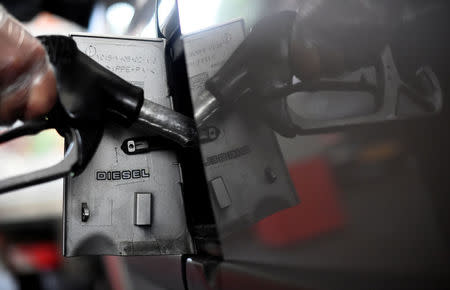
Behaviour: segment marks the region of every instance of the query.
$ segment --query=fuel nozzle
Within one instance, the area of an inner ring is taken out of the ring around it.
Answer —
[[[194,120],[156,103],[144,99],[144,93],[142,89],[124,80],[105,68],[83,53],[78,49],[74,40],[69,37],[61,36],[43,36],[39,38],[47,49],[51,63],[55,68],[58,85],[59,97],[59,102],[54,110],[62,122],[66,122],[72,127],[87,126],[95,126],[95,124],[102,124],[107,119],[111,119],[125,126],[129,126],[136,121],[144,122],[145,127],[154,133],[159,134],[183,146],[189,146],[196,143],[197,133]]]
[[[58,88],[58,101],[51,111],[43,118],[35,120],[25,121],[23,125],[11,129],[4,133],[0,134],[0,144],[23,136],[36,134],[46,129],[55,128],[65,139],[65,156],[63,160],[54,166],[4,180],[0,180],[0,194],[13,190],[57,179],[72,174],[76,175],[81,173],[88,165],[95,153],[102,139],[105,122],[109,120],[117,121],[124,126],[128,126],[137,121],[143,123],[145,128],[154,133],[158,134],[183,146],[194,146],[197,141],[197,131],[193,120],[168,108],[144,99],[144,93],[142,89],[127,82],[105,68],[78,50],[76,44],[71,38],[62,36],[41,36],[39,38],[47,50],[50,61],[54,67]]]

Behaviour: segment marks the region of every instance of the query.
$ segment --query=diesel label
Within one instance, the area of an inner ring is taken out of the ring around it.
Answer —
[[[111,171],[96,171],[96,180],[102,181],[103,180],[122,180],[133,179],[148,178],[150,175],[147,169],[135,169],[133,170]]]

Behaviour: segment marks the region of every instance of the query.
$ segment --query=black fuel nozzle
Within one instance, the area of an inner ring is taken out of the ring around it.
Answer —
[[[58,99],[56,104],[46,116],[37,120],[26,121],[22,126],[16,127],[0,135],[0,144],[22,136],[36,134],[46,129],[55,128],[65,139],[65,159],[52,167],[0,181],[0,194],[5,192],[45,182],[66,176],[70,174],[80,174],[86,167],[95,153],[102,139],[105,122],[109,120],[113,120],[125,126],[129,126],[138,120],[153,134],[158,134],[183,146],[194,146],[197,142],[197,134],[195,123],[192,119],[163,106],[144,99],[144,93],[142,89],[127,82],[88,57],[78,49],[74,40],[69,37],[52,35],[39,37],[47,51],[51,62],[55,70],[58,90]]]
[[[74,40],[70,37],[50,35],[38,37],[47,50],[51,62],[55,69],[58,87],[59,97],[58,110],[62,109],[71,125],[79,126],[86,125],[93,125],[93,122],[101,122],[108,118],[112,118],[118,121],[124,125],[130,125],[136,120],[142,106],[144,98],[144,93],[142,89],[129,83],[105,68],[79,50]]]
[[[47,49],[51,63],[55,66],[59,95],[59,101],[55,109],[61,122],[66,123],[73,127],[80,127],[103,126],[105,119],[111,119],[125,126],[129,126],[137,120],[152,132],[163,136],[183,146],[195,146],[197,142],[197,133],[195,123],[192,119],[163,106],[144,99],[144,90],[124,80],[99,64],[78,49],[74,40],[69,37],[59,36],[44,36],[39,38]]]

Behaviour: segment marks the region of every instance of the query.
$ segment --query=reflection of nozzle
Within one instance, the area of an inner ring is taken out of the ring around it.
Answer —
[[[220,108],[227,108],[238,102],[244,101],[246,103],[265,101],[274,97],[274,91],[290,82],[292,78],[289,62],[289,57],[290,39],[292,31],[292,25],[297,13],[290,11],[285,11],[265,18],[258,23],[253,27],[252,31],[215,75],[205,83],[205,87],[217,100],[218,104],[211,99],[202,103],[202,108],[197,115],[200,117],[207,117],[220,106]]]
[[[246,46],[238,48],[237,54],[236,52],[219,72],[205,83],[205,88],[213,94],[218,99],[220,103],[228,105],[233,103],[250,95],[252,91],[251,87],[252,83],[248,76],[248,70],[242,65],[245,65],[245,59],[247,56]]]
[[[215,97],[205,90],[196,100],[194,105],[195,109],[195,113],[194,117],[196,122],[197,122],[197,126],[200,126],[220,109],[219,104],[219,103]]]
[[[358,77],[347,80],[348,75],[334,79],[316,78],[310,79],[306,76],[300,82],[293,84],[293,69],[311,70],[313,76],[317,61],[311,63],[311,67],[299,67],[300,63],[305,63],[303,53],[319,56],[316,50],[302,50],[302,33],[293,29],[293,22],[296,16],[296,12],[281,12],[265,18],[256,24],[252,31],[217,73],[205,83],[205,87],[217,100],[206,98],[196,115],[197,120],[204,120],[219,109],[229,108],[239,102],[240,106],[247,108],[249,112],[255,112],[263,118],[269,126],[283,136],[290,137],[300,134],[329,131],[349,126],[392,120],[408,117],[437,113],[442,105],[442,94],[437,79],[430,69],[419,71],[417,77],[420,83],[418,89],[405,84],[398,73],[389,44],[381,51],[379,62],[370,63],[364,62],[364,66],[353,72]],[[302,97],[286,101],[287,96],[300,92],[321,92],[314,96],[296,95]]]

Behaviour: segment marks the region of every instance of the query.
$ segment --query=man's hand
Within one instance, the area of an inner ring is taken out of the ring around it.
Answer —
[[[30,119],[47,113],[53,106],[56,100],[57,92],[55,75],[52,67],[49,62],[45,49],[37,39],[27,32],[23,26],[15,19],[0,5],[0,121],[13,121],[19,118]]]

